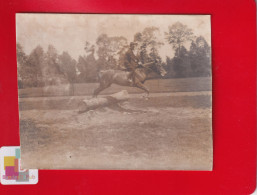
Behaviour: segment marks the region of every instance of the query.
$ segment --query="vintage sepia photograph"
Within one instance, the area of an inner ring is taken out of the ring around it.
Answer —
[[[22,168],[53,169],[130,170],[213,170],[212,113],[212,77],[211,54],[211,15],[149,15],[127,14],[52,14],[18,13],[16,17],[16,37],[19,107],[19,118]]]

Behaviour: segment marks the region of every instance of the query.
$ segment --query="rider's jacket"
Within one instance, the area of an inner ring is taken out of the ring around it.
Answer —
[[[131,49],[128,49],[128,50],[125,54],[124,64],[126,68],[126,69],[130,71],[135,70],[135,69],[138,65],[138,61],[137,57],[136,57]]]

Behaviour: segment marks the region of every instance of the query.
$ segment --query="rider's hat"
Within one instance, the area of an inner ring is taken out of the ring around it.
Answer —
[[[135,42],[131,42],[130,45],[130,47],[135,46],[138,44]]]

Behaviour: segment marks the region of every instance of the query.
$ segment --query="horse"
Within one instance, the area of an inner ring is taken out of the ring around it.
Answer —
[[[93,91],[93,97],[97,97],[98,94],[105,89],[111,86],[113,83],[122,86],[126,86],[135,87],[140,89],[146,92],[147,96],[149,96],[149,89],[143,85],[145,81],[151,78],[151,74],[155,73],[156,74],[163,76],[167,73],[161,65],[155,65],[155,62],[150,62],[142,65],[140,65],[135,69],[134,78],[134,82],[129,78],[131,73],[132,72],[121,70],[112,70],[114,69],[104,70],[100,71],[98,75],[99,83],[99,87]]]

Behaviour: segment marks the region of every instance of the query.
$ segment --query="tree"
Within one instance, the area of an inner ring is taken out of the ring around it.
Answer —
[[[58,58],[58,65],[59,63],[60,70],[62,73],[64,75],[71,85],[71,94],[69,95],[74,95],[74,83],[76,80],[76,63],[77,65],[76,60],[72,59],[68,52],[63,52]]]
[[[46,62],[45,58],[45,54],[42,47],[39,44],[30,54],[28,58],[26,68],[25,67],[24,72],[26,69],[26,78],[27,82],[26,82],[28,87],[39,87],[44,85],[42,71],[44,67]]]
[[[95,45],[92,45],[88,42],[86,42],[84,48],[86,52],[86,55],[83,56],[79,56],[78,62],[77,64],[77,68],[79,72],[78,78],[78,82],[95,82],[97,79],[98,68],[97,63],[95,57]]]
[[[166,77],[168,78],[172,78],[176,76],[176,73],[175,73],[173,65],[175,65],[173,63],[173,59],[167,56],[166,59],[166,70],[167,72]]]
[[[59,84],[63,82],[64,78],[63,79],[63,75],[58,64],[58,55],[57,51],[53,45],[49,45],[46,54],[46,65],[44,69],[43,70],[43,77],[46,84],[49,85]]]
[[[27,67],[27,61],[28,57],[27,56],[23,50],[22,46],[18,43],[17,43],[16,47],[17,57],[17,61],[18,77],[18,87],[21,88],[25,87],[26,74],[27,70],[26,71]]]
[[[59,74],[60,72],[60,70],[57,62],[58,58],[58,56],[57,51],[53,45],[49,45],[48,48],[48,49],[46,53],[46,60],[48,68],[47,73],[50,74]]]
[[[159,65],[161,65],[161,58],[158,52],[159,49],[162,44],[163,46],[163,43],[159,40],[158,36],[160,32],[159,33],[159,28],[152,26],[150,27],[146,27],[142,32],[142,33],[139,32],[134,35],[134,42],[138,43],[138,47],[139,49],[138,54],[139,58],[142,63],[146,63],[151,61],[155,61],[158,62]]]
[[[191,66],[188,50],[183,46],[181,46],[180,50],[180,54],[176,53],[179,52],[179,49],[177,49],[174,57],[172,60],[172,64],[174,72],[176,73],[176,77],[187,77],[191,76],[191,71],[192,73]]]
[[[125,47],[127,47],[127,39],[121,36],[109,37],[105,34],[101,34],[98,38],[97,37],[96,44],[98,48],[97,54],[99,58],[97,63],[99,69],[118,69],[119,67],[120,60],[120,56]]]
[[[85,59],[87,67],[86,81],[89,82],[96,82],[97,80],[98,69],[96,60],[94,56],[95,52],[94,46],[92,46],[89,51],[90,52],[86,57]]]
[[[22,48],[21,44],[17,43],[16,46],[17,57],[18,67],[20,67],[20,66],[25,64],[27,60],[27,57],[24,51],[23,50],[23,46]]]
[[[190,48],[189,55],[192,69],[193,73],[193,76],[210,76],[211,74],[211,69],[210,50],[211,52],[210,47],[204,38],[205,37],[200,36],[198,37],[197,37],[195,41],[192,41]]]
[[[165,37],[169,44],[171,44],[173,48],[176,52],[177,57],[180,57],[180,54],[181,48],[186,42],[191,41],[194,37],[192,29],[191,29],[179,22],[177,22],[171,26],[168,27],[168,32],[165,32]]]
[[[78,79],[77,81],[80,82],[86,82],[87,76],[87,64],[85,58],[85,56],[81,56],[81,54],[78,59],[77,68],[79,72]]]

